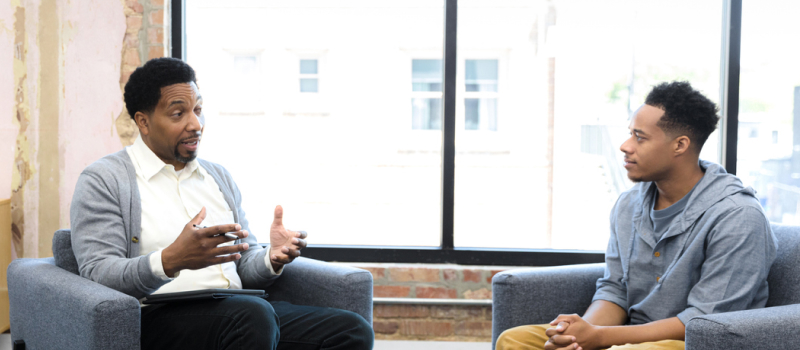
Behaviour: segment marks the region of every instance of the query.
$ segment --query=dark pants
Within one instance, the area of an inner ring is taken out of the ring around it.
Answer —
[[[336,309],[293,305],[286,302],[271,302],[255,296],[236,296],[225,299],[152,305],[141,309],[141,345],[143,349],[296,349],[300,350],[313,349],[372,349],[374,334],[370,324],[361,316],[353,312]]]

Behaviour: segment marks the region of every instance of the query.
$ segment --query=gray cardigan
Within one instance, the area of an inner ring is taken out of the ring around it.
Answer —
[[[140,256],[141,232],[141,203],[134,166],[126,151],[122,150],[104,157],[90,165],[79,176],[70,210],[72,246],[78,263],[81,276],[139,299],[149,295],[168,282],[153,274],[149,261],[149,255]],[[279,276],[272,274],[264,261],[268,250],[259,245],[253,234],[235,243],[249,243],[249,248],[235,264],[244,288],[255,288],[262,289],[271,284]],[[241,207],[241,194],[228,171],[218,164],[198,159],[202,167],[214,178],[233,213],[235,222],[240,224],[244,230],[249,230],[248,222]]]

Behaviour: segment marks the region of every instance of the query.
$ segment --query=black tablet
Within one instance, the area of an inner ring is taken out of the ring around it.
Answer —
[[[142,302],[144,304],[150,304],[165,303],[187,301],[209,299],[222,299],[238,295],[249,295],[261,297],[266,297],[266,294],[264,290],[243,289],[200,289],[202,290],[197,290],[182,292],[157,294],[146,297]]]

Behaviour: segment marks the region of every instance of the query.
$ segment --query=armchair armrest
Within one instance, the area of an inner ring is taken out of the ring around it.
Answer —
[[[10,307],[11,334],[12,340],[24,340],[28,349],[50,348],[69,349],[140,349],[140,303],[132,297],[71,273],[56,266],[53,258],[45,259],[18,259],[12,262],[7,270]]]
[[[281,277],[265,290],[269,293],[269,300],[278,301],[286,301],[294,304],[324,307],[331,307],[351,311],[360,315],[371,324],[372,320],[372,300],[373,286],[372,275],[366,270],[301,257],[296,259],[292,263],[285,265]]]
[[[572,313],[583,314],[590,304],[596,288],[596,280],[604,275],[604,263],[597,264],[586,264],[541,268],[531,268],[510,270],[498,273],[492,278],[492,298],[493,302],[492,315],[492,335],[493,347],[498,336],[507,329],[523,325],[548,323],[560,314],[568,314]],[[563,292],[569,289],[569,293]]]
[[[797,331],[800,327],[800,304],[791,305],[706,315],[692,318],[686,326],[686,350],[713,349],[771,349],[785,347],[793,347],[800,342],[800,335]]]

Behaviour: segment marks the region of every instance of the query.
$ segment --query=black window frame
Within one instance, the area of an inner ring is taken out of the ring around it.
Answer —
[[[326,261],[396,263],[425,263],[502,266],[552,266],[604,262],[604,251],[594,251],[550,249],[497,249],[454,247],[454,194],[456,85],[458,0],[444,0],[443,100],[442,155],[441,239],[439,247],[369,246],[341,245],[310,245],[303,250],[303,256]],[[723,17],[721,68],[724,81],[721,85],[722,122],[720,127],[722,147],[722,162],[729,173],[735,174],[737,150],[740,59],[742,10],[742,0],[724,0]],[[171,0],[171,57],[186,60],[185,0]]]

